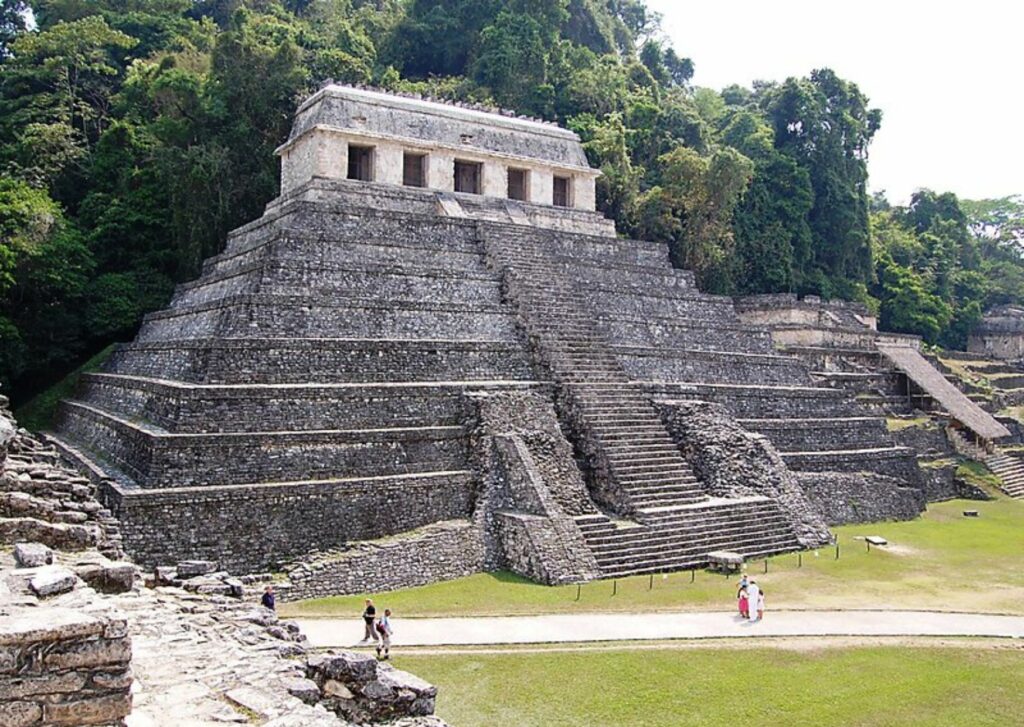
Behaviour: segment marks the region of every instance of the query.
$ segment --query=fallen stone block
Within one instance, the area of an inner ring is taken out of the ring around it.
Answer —
[[[315,704],[319,701],[321,694],[320,690],[316,683],[309,679],[299,677],[295,677],[288,680],[285,685],[288,693],[306,703],[311,705]]]
[[[78,581],[77,576],[71,571],[60,566],[50,565],[42,567],[36,575],[32,577],[29,584],[32,591],[40,598],[44,598],[68,592],[74,589]]]
[[[14,550],[14,556],[17,563],[20,567],[31,568],[51,564],[53,563],[53,551],[48,547],[40,543],[16,543]]]
[[[278,619],[274,611],[262,607],[258,607],[242,616],[241,620],[259,625],[265,627],[277,623]]]
[[[242,686],[229,691],[224,695],[232,702],[264,718],[275,716],[278,710],[278,700],[275,696],[249,686]]]
[[[292,642],[286,642],[276,645],[276,652],[282,657],[287,658],[303,656],[308,650],[300,644]]]
[[[307,676],[316,679],[315,674],[319,673],[329,679],[339,680],[346,683],[355,682],[368,682],[375,679],[378,666],[378,662],[373,656],[351,652],[343,652],[333,655],[319,655],[311,659],[307,664]]]
[[[290,641],[290,633],[285,629],[278,625],[271,625],[266,628],[267,633],[274,638],[284,641]]]
[[[211,561],[201,560],[187,560],[177,564],[176,570],[178,578],[185,579],[191,578],[197,576],[204,576],[215,572],[217,568],[217,564]]]
[[[90,563],[76,566],[75,571],[82,580],[98,591],[106,593],[121,593],[129,591],[133,588],[137,569],[133,564],[125,562],[115,562],[108,564]]]

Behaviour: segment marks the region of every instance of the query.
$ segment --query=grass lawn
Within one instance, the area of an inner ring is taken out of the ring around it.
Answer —
[[[803,556],[800,569],[796,553],[770,558],[767,575],[761,560],[748,565],[766,591],[768,608],[892,608],[1012,613],[1024,614],[1024,502],[1003,497],[990,502],[956,501],[931,505],[921,518],[908,522],[890,522],[834,528],[840,543],[839,561],[832,546]],[[692,584],[690,572],[661,576],[619,579],[614,590],[612,581],[598,581],[582,585],[577,602],[577,586],[551,587],[538,585],[507,573],[491,573],[373,596],[380,607],[391,607],[399,617],[667,610],[731,610],[735,590],[729,578],[698,571]],[[350,617],[362,611],[362,595],[281,604],[281,612],[290,617]],[[867,550],[864,543],[855,537],[878,534],[890,540],[889,547]],[[963,518],[963,509],[979,509],[980,518]]]
[[[440,655],[396,655],[397,665],[439,686],[437,713],[455,727],[611,725],[657,726],[814,725],[885,727],[933,725],[946,727],[1019,724],[1024,695],[1024,660],[1020,650],[908,647],[887,646],[797,651],[774,649],[669,649],[638,651],[558,652]]]

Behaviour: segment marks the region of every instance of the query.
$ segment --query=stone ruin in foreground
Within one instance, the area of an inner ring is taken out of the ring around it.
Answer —
[[[119,347],[102,372],[85,376],[76,399],[64,403],[54,441],[98,482],[105,504],[120,520],[125,549],[146,566],[205,557],[236,573],[278,568],[315,550],[320,554],[290,575],[301,595],[395,587],[504,567],[548,583],[700,567],[712,550],[733,550],[752,558],[821,544],[829,538],[827,524],[850,518],[914,517],[926,503],[913,451],[893,441],[882,418],[845,391],[814,381],[804,360],[775,351],[769,328],[740,322],[731,299],[700,293],[690,272],[671,267],[665,245],[617,238],[613,224],[595,211],[594,178],[575,134],[548,124],[371,91],[329,86],[301,105],[289,140],[281,147],[282,191],[261,218],[230,233],[225,252],[205,262],[201,278],[178,287],[168,309],[147,316],[135,342]]]

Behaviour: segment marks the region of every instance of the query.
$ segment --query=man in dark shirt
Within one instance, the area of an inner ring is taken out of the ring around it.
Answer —
[[[376,616],[376,610],[371,599],[366,599],[365,603],[366,605],[362,616],[364,621],[365,629],[364,637],[360,643],[367,643],[372,640],[376,641],[378,636],[374,628],[374,624]]]
[[[275,610],[275,597],[272,585],[267,585],[261,599],[261,603],[263,607],[273,611]]]

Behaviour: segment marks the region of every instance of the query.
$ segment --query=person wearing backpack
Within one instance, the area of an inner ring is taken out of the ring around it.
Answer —
[[[376,648],[378,659],[385,660],[389,659],[390,642],[393,631],[391,626],[390,619],[391,612],[390,609],[385,609],[384,614],[376,623],[376,630],[380,636],[381,641]]]

